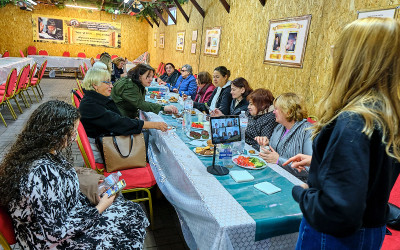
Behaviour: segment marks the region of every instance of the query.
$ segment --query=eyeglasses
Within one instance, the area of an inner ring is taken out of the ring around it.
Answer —
[[[102,83],[104,83],[108,85],[112,85],[112,82],[108,81],[102,81]]]
[[[181,69],[181,72],[186,72],[188,70]]]

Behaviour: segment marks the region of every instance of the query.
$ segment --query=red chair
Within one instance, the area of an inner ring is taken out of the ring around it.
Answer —
[[[147,201],[149,202],[149,206],[150,222],[153,227],[153,216],[152,199],[151,195],[150,190],[156,183],[153,173],[149,164],[147,164],[146,167],[129,169],[125,170],[121,170],[122,177],[126,182],[127,185],[121,193],[140,192],[145,192],[147,195],[147,197],[133,199],[130,201],[136,202]],[[102,174],[106,176],[112,174],[105,171],[104,164],[95,163],[94,155],[92,150],[86,133],[82,123],[79,123],[77,136],[76,140],[81,153],[85,163],[86,167],[91,168]],[[77,104],[75,102],[75,107]]]
[[[19,50],[21,57],[23,57],[24,59],[25,56],[22,50]]]
[[[111,58],[112,60],[119,57],[117,56],[119,55],[112,55]]]
[[[6,209],[2,207],[0,207],[0,245],[6,250],[11,250],[10,244],[11,245],[17,244],[16,243],[16,239],[12,222],[12,220]]]
[[[78,78],[76,78],[77,86],[79,88],[77,88],[81,93],[83,98],[83,93],[82,84]]]
[[[44,60],[46,61],[42,64],[40,70],[39,68],[38,76],[37,78],[33,77],[34,78],[30,79],[30,84],[33,91],[34,92],[33,86],[34,87],[37,89],[40,98],[42,99],[44,94],[40,86],[41,79],[43,78],[44,73],[47,66],[47,60]],[[36,93],[35,95],[35,96],[37,100]]]
[[[5,57],[9,57],[10,55],[8,51],[5,51],[2,57],[5,58]]]
[[[66,51],[62,53],[64,54],[61,56],[66,57],[70,57],[70,52]]]
[[[29,46],[27,50],[27,55],[36,55],[37,54],[37,50],[35,46]]]
[[[96,59],[100,59],[101,54],[97,54],[96,57]]]
[[[25,95],[24,94],[24,90],[26,89],[26,85],[27,85],[30,72],[30,65],[28,64],[21,70],[17,83],[17,87],[16,92],[14,96],[16,103],[17,101],[16,95],[17,96],[19,96],[23,101],[26,108],[29,108],[30,106]]]
[[[315,116],[309,116],[307,119],[308,122],[312,124],[316,123],[317,121],[317,117]]]
[[[86,63],[84,61],[84,66],[85,74],[88,70],[88,68]]]
[[[77,56],[77,57],[82,58],[86,58],[86,54],[82,52],[79,52]]]
[[[79,108],[80,104],[81,101],[84,95],[82,91],[79,89],[73,89],[71,92],[71,97],[72,105],[77,108]],[[77,78],[77,82],[79,81]]]
[[[15,68],[11,70],[9,74],[6,82],[4,87],[5,88],[0,90],[0,103],[1,105],[4,101],[6,103],[15,121],[17,118],[17,116],[9,100],[9,97],[12,97],[15,92],[16,83],[17,79],[17,71]],[[3,121],[5,123],[4,118]]]
[[[95,62],[95,59],[92,57],[91,56],[90,61],[92,67]]]
[[[49,55],[47,51],[45,50],[39,50],[39,55],[48,56]]]
[[[30,72],[29,76],[26,83],[24,91],[26,92],[29,98],[31,103],[33,104],[33,103],[28,91],[28,90],[30,86],[34,94],[37,101],[38,103],[39,101],[35,92],[34,88],[33,88],[36,83],[35,82],[32,86],[32,82],[36,81],[38,81],[33,79],[38,79],[34,77],[34,76],[36,72],[37,67],[37,63],[34,63],[34,64],[31,69]]]
[[[84,79],[86,73],[82,65],[79,66],[79,67],[81,75],[82,75],[82,79]]]

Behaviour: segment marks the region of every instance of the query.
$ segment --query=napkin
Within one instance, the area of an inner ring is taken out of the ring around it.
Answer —
[[[237,182],[245,182],[254,180],[254,178],[248,171],[244,170],[236,170],[234,171],[230,171],[229,173],[232,178],[233,179]]]
[[[282,191],[281,190],[280,188],[276,186],[271,183],[267,182],[260,182],[262,183],[255,184],[254,187],[259,190],[269,195]]]

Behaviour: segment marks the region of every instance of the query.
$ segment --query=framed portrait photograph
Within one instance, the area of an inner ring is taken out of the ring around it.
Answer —
[[[392,18],[396,18],[399,6],[397,7],[393,7],[384,9],[374,10],[368,9],[370,10],[363,10],[357,11],[358,16],[357,19],[360,19],[370,17]]]
[[[221,35],[221,27],[215,27],[213,28],[207,28],[206,30],[204,55],[218,56],[219,52],[220,43]]]
[[[279,19],[269,21],[269,30],[266,43],[264,58],[264,63],[281,66],[302,68],[309,30],[311,15]]]
[[[165,40],[164,37],[165,39],[165,34],[164,33],[160,33],[159,38],[159,48],[164,48],[164,44]]]
[[[184,51],[184,45],[185,35],[185,31],[181,31],[177,32],[177,33],[176,50],[182,52]]]

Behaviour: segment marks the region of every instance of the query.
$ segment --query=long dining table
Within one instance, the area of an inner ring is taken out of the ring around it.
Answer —
[[[85,62],[88,66],[92,64],[90,64],[90,58],[69,57],[56,56],[52,56],[32,55],[28,55],[28,58],[32,58],[39,65],[41,65],[46,59],[47,61],[47,67],[50,68],[74,68],[78,69],[81,64],[82,66]]]
[[[192,140],[184,134],[178,121],[167,115],[142,112],[142,119],[150,121],[164,121],[171,125],[176,127],[176,131],[162,132],[158,130],[151,130],[148,153],[150,164],[158,185],[163,194],[174,207],[178,215],[187,245],[192,249],[294,249],[298,235],[298,229],[302,215],[297,203],[291,198],[291,190],[294,185],[302,184],[302,182],[276,164],[268,164],[268,167],[262,170],[248,170],[255,177],[254,181],[243,183],[237,183],[229,176],[216,176],[209,174],[206,170],[206,166],[211,164],[212,158],[199,156],[193,152],[194,146],[190,144]],[[255,189],[253,185],[263,181],[269,181],[281,188],[281,192],[271,195],[267,195]],[[243,170],[236,166],[230,170]]]
[[[34,64],[34,60],[30,58],[14,57],[7,57],[3,58],[0,58],[0,84],[6,83],[8,75],[13,68],[17,69],[18,74],[22,68],[28,64],[32,65]]]

